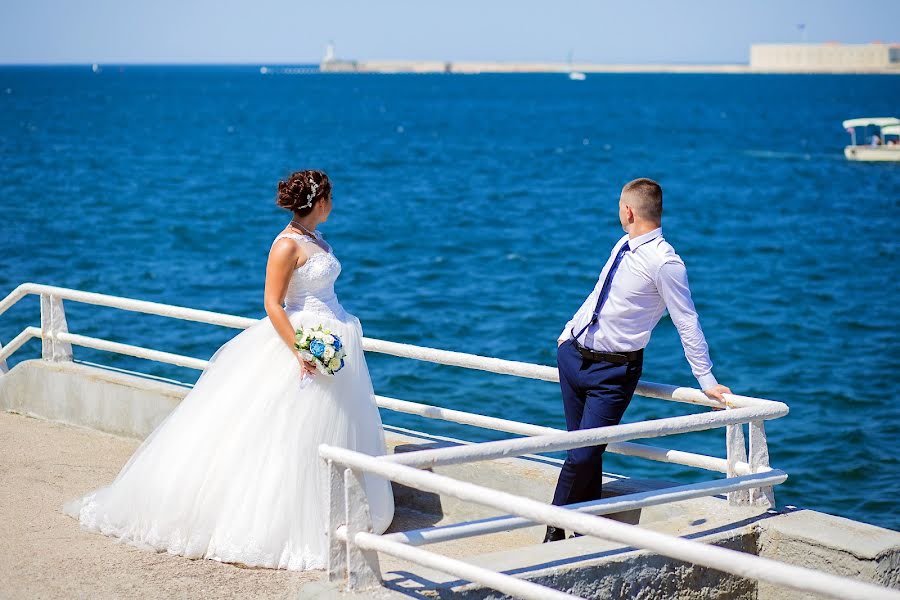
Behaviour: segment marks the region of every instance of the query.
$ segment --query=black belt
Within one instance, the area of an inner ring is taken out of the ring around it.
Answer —
[[[626,352],[606,352],[596,351],[585,347],[573,338],[573,344],[584,359],[595,361],[605,361],[617,364],[626,364],[643,358],[643,349]]]

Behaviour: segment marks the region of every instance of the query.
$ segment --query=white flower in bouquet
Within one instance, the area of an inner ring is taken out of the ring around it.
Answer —
[[[340,358],[336,357],[332,358],[328,364],[328,368],[333,371],[335,371],[339,370],[341,366],[341,362]]]
[[[330,361],[335,355],[335,349],[331,346],[326,346],[323,357],[326,362]],[[327,340],[323,340],[327,345]]]
[[[335,340],[334,336],[330,334],[327,334],[322,338],[324,342],[325,343],[329,345],[333,345]]]

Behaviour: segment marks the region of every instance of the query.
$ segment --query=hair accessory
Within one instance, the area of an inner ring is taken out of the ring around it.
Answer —
[[[316,196],[318,191],[319,185],[309,176],[308,181],[311,191],[306,197],[308,201],[303,205],[297,207],[293,210],[302,210],[311,207]]]
[[[307,195],[307,200],[311,203],[312,199],[314,199],[317,193],[319,186],[311,177],[308,179],[311,189],[311,193]]]

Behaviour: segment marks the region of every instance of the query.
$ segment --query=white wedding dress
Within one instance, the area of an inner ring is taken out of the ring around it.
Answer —
[[[65,512],[78,519],[84,527],[148,549],[251,566],[297,570],[324,568],[327,553],[325,495],[318,444],[325,443],[375,455],[386,453],[384,434],[361,344],[362,331],[358,319],[344,311],[334,294],[334,283],[341,270],[337,258],[304,235],[282,234],[302,245],[310,258],[293,273],[284,304],[293,327],[324,325],[338,335],[347,351],[344,367],[334,377],[318,374],[306,385],[301,387],[299,363],[266,317],[220,347],[190,393],[143,442],[112,483],[64,506]],[[394,505],[390,482],[366,473],[365,488],[375,533],[385,531],[393,519]]]

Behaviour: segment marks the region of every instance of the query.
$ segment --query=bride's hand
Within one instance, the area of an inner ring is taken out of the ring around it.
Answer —
[[[308,373],[311,377],[317,372],[316,365],[303,359],[299,351],[294,353],[300,365],[301,369],[301,378]]]

